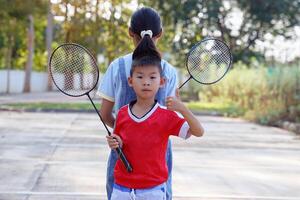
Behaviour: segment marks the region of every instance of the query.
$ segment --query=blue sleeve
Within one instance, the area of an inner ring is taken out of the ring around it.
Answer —
[[[97,95],[98,95],[102,98],[103,98],[112,102],[115,102],[115,76],[114,71],[115,63],[117,62],[112,62],[105,73],[101,78],[101,80],[100,84],[98,88]]]
[[[175,92],[177,87],[178,87],[178,83],[177,72],[175,68],[168,63],[166,64],[169,65],[169,78],[168,83],[166,89],[167,96],[175,96]]]

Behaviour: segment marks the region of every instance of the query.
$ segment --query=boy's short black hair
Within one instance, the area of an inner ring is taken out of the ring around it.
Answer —
[[[130,76],[132,76],[134,69],[137,67],[154,66],[157,66],[159,70],[160,75],[162,76],[162,70],[161,63],[161,59],[159,59],[156,57],[150,56],[152,55],[148,55],[146,56],[141,57],[138,59],[133,59],[133,60],[130,72]]]

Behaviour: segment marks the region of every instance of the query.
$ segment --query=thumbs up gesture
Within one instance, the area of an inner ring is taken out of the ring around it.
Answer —
[[[170,96],[166,98],[166,105],[167,109],[175,111],[181,112],[185,109],[186,109],[185,105],[183,103],[180,99],[179,89],[177,88],[176,90],[175,97]]]

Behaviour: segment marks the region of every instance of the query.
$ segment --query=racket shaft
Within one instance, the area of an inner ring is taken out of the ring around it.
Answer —
[[[119,146],[116,150],[121,160],[126,168],[126,169],[128,172],[132,172],[132,168],[125,156],[120,147]],[[87,95],[94,108],[100,119],[106,129],[108,133],[108,135],[112,135],[111,134],[100,114],[91,98],[88,92]]]
[[[191,76],[178,88],[180,89],[193,77]]]
[[[132,172],[132,168],[125,156],[122,151],[120,147],[119,146],[116,150],[119,156],[119,157],[123,163],[125,167],[128,172]]]

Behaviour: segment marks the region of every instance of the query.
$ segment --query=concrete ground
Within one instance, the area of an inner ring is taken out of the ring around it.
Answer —
[[[236,119],[231,119],[219,117],[199,116],[199,120],[203,123],[206,133],[201,139],[193,137],[186,141],[172,137],[174,158],[173,179],[174,200],[226,200],[230,199],[247,200],[253,199],[274,200],[293,200],[300,199],[300,138],[292,133],[280,129],[261,126]],[[105,200],[105,183],[106,165],[109,149],[106,144],[105,137],[105,130],[94,113],[44,113],[10,112],[0,111],[0,200]]]
[[[206,133],[201,139],[193,137],[186,141],[172,137],[174,158],[173,179],[174,200],[222,200],[235,199],[248,200],[252,199],[267,200],[300,200],[300,138],[292,133],[276,128],[261,126],[241,120],[218,117],[198,116],[199,120],[203,123]],[[0,110],[0,200],[105,200],[105,183],[106,165],[109,149],[106,144],[105,137],[106,132],[95,113],[47,113],[9,112]],[[57,92],[49,92],[47,93],[38,93],[7,95],[0,95],[0,104],[26,102],[89,102],[86,96],[78,98],[69,97]],[[99,102],[96,98],[95,103]]]

